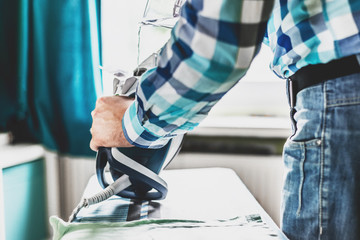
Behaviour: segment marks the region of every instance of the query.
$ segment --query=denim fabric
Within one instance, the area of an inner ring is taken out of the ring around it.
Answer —
[[[284,232],[291,240],[304,239],[308,240],[315,239],[360,239],[360,107],[360,73],[330,80],[303,90],[298,93],[295,108],[296,112],[293,117],[295,126],[293,135],[286,142],[284,148],[284,157],[285,169],[283,195],[281,210],[282,217],[281,227]]]

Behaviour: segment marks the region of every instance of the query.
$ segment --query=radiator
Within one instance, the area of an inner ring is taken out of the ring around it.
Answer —
[[[85,158],[63,157],[59,157],[60,187],[60,201],[61,217],[66,220],[67,220],[73,210],[81,199],[82,195],[90,177],[95,173],[95,158]]]

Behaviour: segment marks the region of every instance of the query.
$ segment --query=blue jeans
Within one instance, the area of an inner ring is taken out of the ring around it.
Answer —
[[[285,166],[284,183],[281,211],[282,216],[281,227],[290,240],[304,239],[308,240],[315,239],[360,239],[360,73],[338,78],[304,89],[298,93],[295,108],[296,112],[293,117],[295,126],[294,135],[288,139],[285,144],[283,153]]]

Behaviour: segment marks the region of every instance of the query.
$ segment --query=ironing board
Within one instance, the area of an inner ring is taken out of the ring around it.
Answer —
[[[94,222],[109,221],[113,222],[130,221],[142,219],[181,219],[202,220],[229,219],[239,216],[246,216],[259,217],[273,233],[275,239],[287,239],[268,215],[251,194],[233,170],[225,168],[204,168],[200,169],[196,169],[166,170],[161,173],[162,178],[168,183],[169,192],[165,200],[148,202],[146,201],[132,201],[115,196],[102,203],[81,210],[74,222]],[[84,196],[88,196],[93,195],[101,190],[96,178],[97,177],[92,175],[84,192]]]

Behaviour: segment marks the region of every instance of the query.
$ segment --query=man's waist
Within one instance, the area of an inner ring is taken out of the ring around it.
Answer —
[[[294,107],[297,93],[306,88],[326,81],[332,79],[353,74],[360,72],[360,66],[359,61],[357,55],[352,55],[339,59],[333,60],[325,64],[309,65],[300,69],[294,74],[288,78],[288,89],[290,97],[290,103],[291,107]]]

